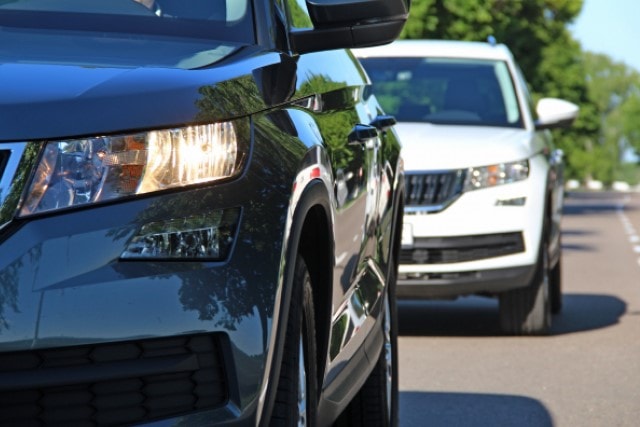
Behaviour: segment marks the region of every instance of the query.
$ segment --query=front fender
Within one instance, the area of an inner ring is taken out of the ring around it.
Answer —
[[[299,171],[293,184],[293,190],[287,215],[283,246],[280,265],[280,272],[274,307],[273,322],[269,339],[269,350],[261,393],[259,425],[267,426],[269,422],[277,391],[286,333],[285,327],[289,313],[295,266],[296,255],[302,250],[300,244],[305,223],[312,210],[322,209],[328,222],[327,227],[327,233],[331,233],[333,221],[333,195],[330,183],[331,173],[322,160],[323,156],[321,147],[313,147],[306,157],[305,166]],[[326,254],[332,258],[327,261],[333,264],[333,250],[329,250]],[[329,235],[330,248],[333,248],[334,236]],[[319,349],[322,355],[322,345]],[[330,305],[326,308],[330,311]]]

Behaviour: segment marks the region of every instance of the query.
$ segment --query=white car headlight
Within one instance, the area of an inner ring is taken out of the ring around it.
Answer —
[[[464,185],[464,191],[469,191],[491,187],[515,182],[523,180],[527,178],[529,173],[529,164],[528,159],[510,163],[504,163],[480,167],[469,168]]]
[[[46,143],[20,212],[22,216],[141,194],[199,183],[209,182],[232,177],[241,170],[245,152],[239,145],[236,127],[237,122],[218,123],[122,135],[106,136],[50,142]]]

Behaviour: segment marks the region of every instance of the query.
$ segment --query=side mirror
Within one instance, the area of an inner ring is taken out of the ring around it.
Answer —
[[[409,15],[410,0],[306,0],[307,7],[314,29],[293,30],[289,33],[293,50],[298,54],[322,50],[346,48],[366,47],[389,43],[396,39],[400,33]]]
[[[577,116],[580,108],[577,105],[565,100],[554,98],[543,98],[537,103],[536,110],[539,119],[535,123],[535,127],[539,130],[570,126]]]

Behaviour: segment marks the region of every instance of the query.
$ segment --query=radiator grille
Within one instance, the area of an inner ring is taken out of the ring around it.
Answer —
[[[438,211],[445,208],[461,195],[466,174],[464,170],[453,170],[453,171],[418,173],[405,173],[405,206],[411,210],[411,208],[419,208],[431,211]]]
[[[215,335],[196,335],[118,343],[5,353],[0,353],[0,425],[41,426],[105,426],[138,423],[221,406],[226,403],[228,395],[218,340]]]

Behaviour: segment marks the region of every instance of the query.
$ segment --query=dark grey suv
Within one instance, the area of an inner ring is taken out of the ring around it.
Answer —
[[[397,423],[397,375],[394,289],[401,227],[403,171],[393,118],[383,114],[366,75],[347,48],[391,42],[400,31],[409,11],[408,0],[0,0],[0,425],[135,425],[388,425]]]

